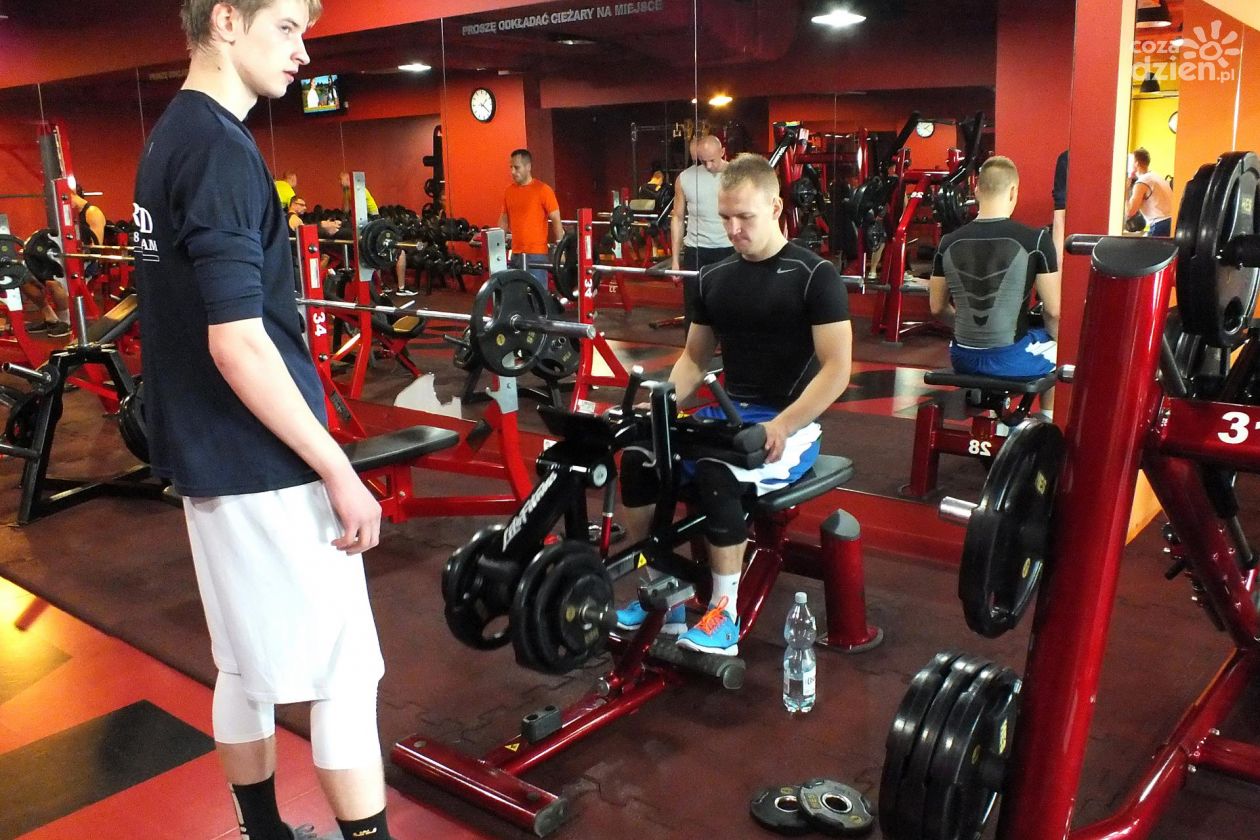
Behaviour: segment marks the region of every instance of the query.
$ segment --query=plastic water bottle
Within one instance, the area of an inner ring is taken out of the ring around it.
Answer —
[[[798,591],[795,595],[795,602],[786,619],[784,635],[787,646],[785,650],[783,666],[783,702],[786,709],[793,714],[809,712],[814,707],[816,696],[816,657],[813,647],[816,637],[816,622],[807,605],[807,593]]]

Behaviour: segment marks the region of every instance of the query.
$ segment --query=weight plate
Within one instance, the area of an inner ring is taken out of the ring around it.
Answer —
[[[634,213],[629,205],[619,205],[612,210],[609,228],[610,235],[615,243],[622,243],[628,240],[633,230]]]
[[[0,265],[8,263],[17,263],[22,261],[22,253],[24,249],[24,242],[18,237],[11,234],[0,234]]]
[[[37,230],[28,238],[23,248],[23,259],[27,268],[34,277],[41,282],[64,277],[64,268],[60,262],[62,250],[60,245],[48,228]]]
[[[983,669],[954,706],[946,723],[942,740],[933,757],[923,822],[925,840],[971,840],[981,834],[1005,785],[1008,758],[1012,744],[1020,682],[1012,669],[990,664]]]
[[[800,812],[814,829],[829,836],[858,836],[868,833],[874,826],[874,818],[869,801],[857,790],[834,780],[824,779],[812,779],[801,784],[799,796]]]
[[[1030,417],[1014,428],[994,459],[982,490],[980,499],[968,522],[960,567],[958,592],[969,628],[992,639],[1015,627],[1030,604],[1051,551],[1054,500],[1065,451],[1064,437],[1057,426]]]
[[[579,289],[578,266],[578,256],[577,252],[578,240],[575,234],[567,231],[554,246],[553,254],[552,277],[556,290],[564,297],[568,299],[575,299]]]
[[[805,176],[794,180],[788,190],[794,205],[801,210],[807,211],[813,208],[817,202],[820,194],[818,187],[811,178]]]
[[[378,270],[392,270],[397,260],[397,244],[401,239],[401,232],[394,223],[382,216],[367,222],[362,229],[360,236],[360,259],[366,267]]]
[[[144,410],[143,379],[137,376],[134,381],[134,389],[120,400],[117,414],[120,434],[127,449],[143,463],[149,463],[150,456],[147,435],[147,425]]]
[[[11,262],[9,263],[0,263],[0,292],[4,292],[10,289],[17,289],[31,280],[32,276],[23,262]]]
[[[517,663],[522,667],[539,670],[538,657],[535,653],[535,640],[542,632],[533,628],[534,619],[531,614],[533,606],[538,601],[538,589],[546,575],[552,570],[555,556],[563,551],[563,543],[553,543],[542,548],[524,568],[515,588],[510,609],[511,640]]]
[[[1216,163],[1202,166],[1187,184],[1179,210],[1174,238],[1178,249],[1176,280],[1178,302],[1187,331],[1202,336],[1210,345],[1233,348],[1244,341],[1260,285],[1260,269],[1231,263],[1226,253],[1231,242],[1239,237],[1260,234],[1260,213],[1255,203],[1260,196],[1260,159],[1252,152],[1230,152],[1221,156]]]
[[[500,591],[501,587],[491,580],[482,566],[485,562],[485,550],[504,528],[498,524],[480,530],[463,546],[452,553],[443,570],[442,589],[445,605],[444,615],[453,635],[461,642],[476,649],[488,650],[500,647],[509,641],[510,626],[487,635],[485,630],[495,620],[507,614],[508,610]]]
[[[578,668],[603,649],[606,634],[599,620],[612,609],[612,584],[595,547],[573,539],[546,547],[536,555],[522,574],[513,599],[511,616],[512,638],[519,664],[549,674],[563,674]]]
[[[897,784],[893,830],[884,827],[885,834],[896,840],[922,840],[924,808],[930,763],[953,705],[986,663],[970,655],[961,655],[954,660],[939,687],[931,698],[905,769]],[[881,797],[886,795],[881,785]],[[881,828],[883,812],[881,803]]]
[[[886,740],[886,756],[881,778],[879,805],[880,822],[886,832],[895,824],[898,786],[905,772],[926,713],[945,676],[959,652],[941,652],[912,679],[894,718]]]
[[[471,345],[484,367],[501,376],[512,377],[520,376],[532,368],[546,338],[546,334],[537,329],[522,327],[516,323],[517,316],[534,319],[547,317],[548,311],[547,298],[527,272],[519,270],[507,270],[495,274],[484,284],[475,297],[470,324]]]
[[[809,833],[813,830],[810,824],[801,813],[799,799],[799,786],[780,786],[766,788],[755,794],[750,803],[750,812],[754,820],[762,826],[772,831],[785,836],[801,836]]]
[[[534,373],[550,382],[558,382],[576,373],[581,363],[581,348],[579,340],[574,337],[553,335],[546,340],[534,366]]]

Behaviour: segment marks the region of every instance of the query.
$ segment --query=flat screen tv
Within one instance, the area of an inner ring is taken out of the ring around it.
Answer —
[[[302,100],[303,112],[307,114],[339,111],[343,109],[344,105],[337,74],[330,74],[300,80],[300,92]]]

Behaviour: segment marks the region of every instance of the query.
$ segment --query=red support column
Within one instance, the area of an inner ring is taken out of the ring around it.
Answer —
[[[1092,271],[1081,341],[1087,360],[1078,369],[1067,431],[1067,451],[1057,506],[1054,568],[1039,594],[1025,676],[1025,689],[997,835],[1005,840],[1059,840],[1068,836],[1090,728],[1132,502],[1142,441],[1160,395],[1156,377],[1164,319],[1175,271],[1170,263],[1149,277],[1115,277]]]

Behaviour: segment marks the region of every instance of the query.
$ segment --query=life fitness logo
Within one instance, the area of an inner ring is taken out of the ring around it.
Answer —
[[[1176,41],[1141,40],[1134,43],[1135,62],[1133,68],[1133,80],[1138,83],[1151,77],[1160,82],[1185,81],[1213,81],[1228,82],[1236,80],[1238,71],[1238,58],[1241,54],[1241,36],[1237,31],[1225,30],[1222,20],[1214,20],[1207,29],[1201,26],[1194,27],[1192,33]]]

